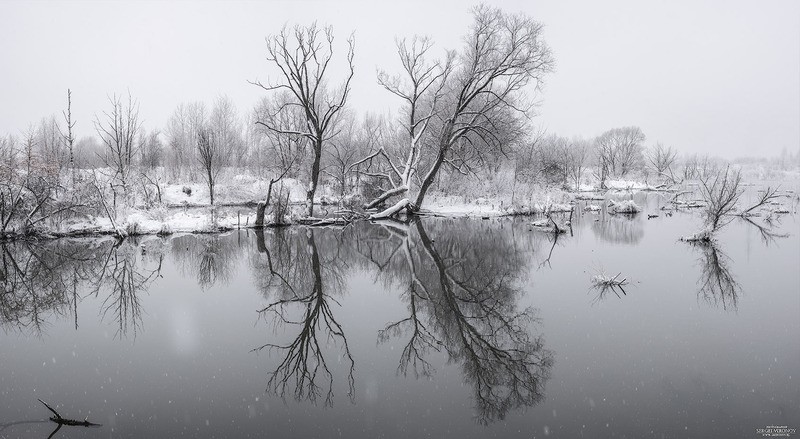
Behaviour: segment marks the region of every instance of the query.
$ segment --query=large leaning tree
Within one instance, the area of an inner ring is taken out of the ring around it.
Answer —
[[[374,159],[384,164],[379,172],[371,172],[371,177],[385,182],[385,191],[364,207],[375,208],[392,197],[402,197],[393,206],[371,216],[377,218],[391,216],[405,209],[418,211],[443,165],[463,174],[474,173],[489,155],[504,151],[524,136],[526,123],[531,115],[534,105],[529,92],[538,91],[546,73],[552,70],[554,62],[551,52],[542,37],[542,24],[525,15],[505,13],[497,8],[481,5],[473,10],[474,21],[460,51],[448,51],[442,60],[428,60],[428,53],[432,45],[429,39],[416,37],[410,41],[400,40],[397,45],[404,73],[395,77],[380,72],[378,81],[384,88],[404,101],[402,127],[407,140],[392,151],[385,147],[375,153]]]
[[[286,91],[287,100],[274,111],[278,113],[300,111],[304,117],[304,126],[299,130],[287,129],[272,122],[281,119],[273,115],[255,122],[278,134],[302,137],[307,140],[313,155],[306,198],[306,214],[313,217],[313,202],[318,184],[323,147],[334,135],[337,118],[347,102],[354,72],[354,37],[349,37],[346,58],[348,72],[345,81],[337,88],[330,88],[329,69],[333,56],[334,35],[332,27],[319,28],[315,23],[308,27],[296,26],[291,32],[284,27],[279,34],[267,37],[267,60],[276,67],[280,73],[274,81],[265,84],[258,81],[252,83],[269,92]]]

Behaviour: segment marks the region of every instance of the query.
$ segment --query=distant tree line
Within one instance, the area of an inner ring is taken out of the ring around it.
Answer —
[[[470,178],[503,175],[510,179],[509,190],[532,185],[579,189],[591,179],[604,188],[610,179],[640,177],[660,186],[706,177],[722,166],[721,161],[696,155],[680,156],[674,148],[657,142],[647,147],[645,133],[637,126],[612,128],[593,138],[567,137],[537,131],[531,122],[536,109],[534,97],[555,65],[553,55],[544,41],[541,22],[487,6],[477,6],[461,47],[436,54],[433,41],[424,37],[398,38],[396,45],[399,66],[377,73],[378,83],[401,104],[396,114],[358,114],[348,104],[356,69],[354,63],[355,39],[349,36],[344,53],[337,53],[333,28],[314,26],[286,28],[267,38],[267,60],[273,71],[266,81],[253,80],[254,93],[263,92],[263,99],[254,108],[240,113],[231,99],[222,95],[209,106],[202,102],[180,103],[163,128],[145,128],[139,115],[139,102],[130,94],[109,96],[107,105],[90,124],[72,119],[72,94],[69,90],[63,115],[46,117],[21,132],[0,137],[0,235],[12,224],[28,230],[52,215],[89,209],[102,210],[112,219],[117,206],[159,205],[165,183],[205,182],[213,205],[219,181],[236,172],[249,172],[270,182],[259,209],[262,213],[270,204],[274,185],[289,177],[306,184],[306,216],[313,216],[319,185],[329,185],[341,200],[359,200],[359,207],[373,210],[376,218],[419,209],[431,190],[445,190]],[[776,163],[785,169],[797,165],[800,153],[783,153]]]

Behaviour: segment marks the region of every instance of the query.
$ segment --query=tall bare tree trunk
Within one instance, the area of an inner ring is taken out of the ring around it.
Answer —
[[[322,151],[322,143],[321,139],[316,139],[314,146],[314,160],[311,171],[311,181],[309,185],[309,190],[307,191],[306,208],[307,217],[312,217],[314,208],[314,199],[318,184]]]

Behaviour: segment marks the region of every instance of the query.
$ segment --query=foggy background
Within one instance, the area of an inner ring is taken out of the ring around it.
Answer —
[[[343,62],[346,38],[354,31],[356,75],[349,105],[358,112],[394,110],[400,101],[376,84],[376,68],[400,72],[393,39],[419,34],[432,36],[438,54],[449,48],[458,48],[471,20],[469,1],[425,1],[414,2],[303,1],[243,2],[1,2],[0,15],[0,133],[18,133],[47,115],[59,114],[66,106],[66,90],[71,87],[73,117],[77,120],[76,137],[94,135],[93,117],[108,107],[106,95],[128,91],[139,101],[145,129],[163,128],[178,103],[194,101],[210,102],[219,95],[230,95],[242,115],[266,94],[246,81],[275,77],[275,72],[265,60],[265,36],[279,32],[283,24],[332,24],[337,38],[335,59]],[[706,153],[723,157],[779,155],[782,150],[796,151],[800,144],[800,2],[792,1],[574,2],[526,1],[489,1],[509,12],[523,12],[545,24],[544,37],[556,56],[556,71],[546,79],[536,124],[562,136],[595,136],[614,126],[639,125],[645,133],[648,145],[660,141],[683,152]],[[344,69],[334,67],[336,84]]]

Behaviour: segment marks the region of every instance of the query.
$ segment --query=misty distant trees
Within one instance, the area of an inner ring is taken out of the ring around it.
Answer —
[[[100,157],[112,173],[112,180],[122,191],[123,195],[127,198],[131,180],[130,175],[133,169],[134,160],[138,152],[139,145],[136,141],[141,125],[139,118],[139,104],[128,92],[127,101],[115,94],[108,97],[110,108],[95,118],[95,128],[101,140],[105,146],[104,154]]]
[[[229,99],[224,97],[216,100],[214,108],[208,120],[198,120],[199,126],[197,130],[197,158],[202,169],[204,178],[209,190],[210,204],[214,206],[215,185],[220,174],[225,167],[232,163],[236,163],[237,148],[241,143],[239,136],[240,130],[238,126],[238,119],[232,103]]]
[[[604,188],[607,177],[617,175],[623,177],[633,170],[641,166],[643,162],[643,142],[647,139],[639,127],[630,127],[614,128],[603,133],[596,139],[600,186]]]

